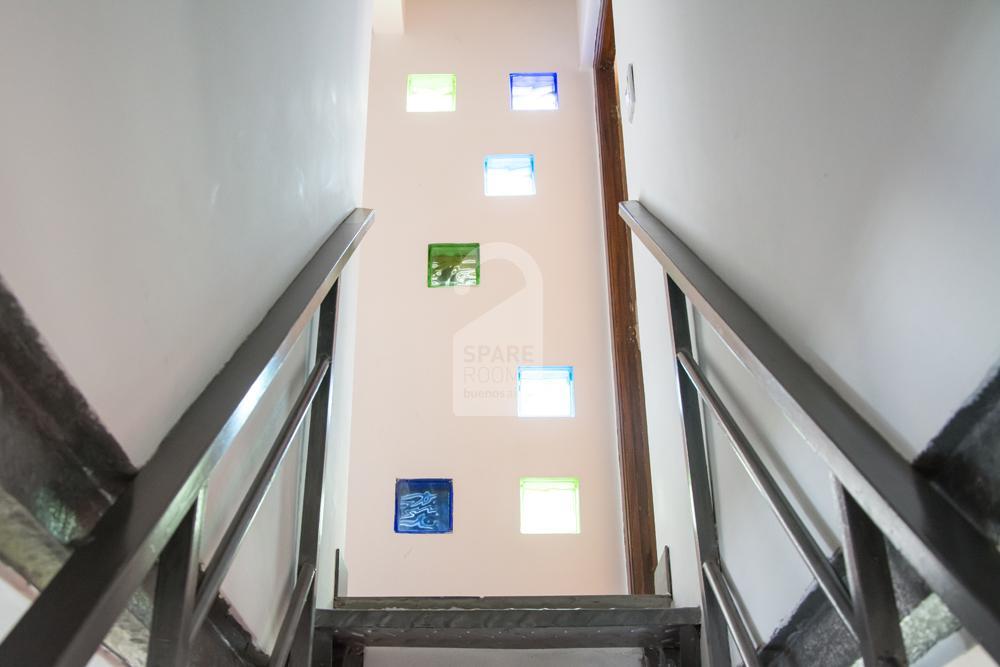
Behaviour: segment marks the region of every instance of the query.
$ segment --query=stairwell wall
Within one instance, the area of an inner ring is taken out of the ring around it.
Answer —
[[[0,272],[65,370],[136,465],[144,465],[170,427],[217,373],[339,221],[361,202],[372,1],[226,2],[121,3],[11,2],[0,6],[0,257]],[[270,649],[287,600],[295,560],[301,437],[294,444],[222,589],[263,650]],[[211,482],[203,560],[215,543],[304,381],[311,338],[305,334]],[[340,292],[341,356],[333,370],[336,383],[349,383],[356,287],[347,276]],[[330,460],[343,463],[349,434],[350,390],[335,387]],[[332,591],[329,573],[320,569],[320,590]],[[325,518],[334,524],[342,503],[327,507]]]
[[[636,90],[635,117],[623,126],[630,195],[660,217],[909,459],[917,455],[984,378],[1000,356],[1000,311],[995,306],[1000,267],[992,258],[1000,244],[1000,124],[1000,88],[994,66],[1000,58],[1000,7],[989,1],[923,2],[720,2],[614,0],[619,74],[632,63]],[[658,539],[673,548],[679,602],[695,603],[697,582],[688,508],[676,490],[686,485],[676,407],[662,277],[650,254],[636,241],[638,304],[653,464]],[[723,555],[762,639],[791,612],[811,580],[774,520],[709,419]],[[696,321],[703,362],[765,458],[775,462],[781,484],[812,521],[817,538],[829,551],[839,543],[839,520],[826,470],[710,328]]]
[[[405,34],[374,36],[364,203],[379,210],[379,221],[369,236],[362,266],[346,556],[349,595],[485,595],[622,593],[626,588],[611,370],[607,295],[598,178],[592,73],[580,70],[576,0],[496,2],[409,0],[406,5]],[[573,476],[581,480],[581,535],[522,535],[519,530],[519,477]],[[454,532],[442,535],[406,535],[393,533],[395,478],[443,477],[455,479]],[[576,366],[576,418],[517,418],[512,399],[517,365],[527,362]],[[481,283],[473,288],[427,288],[427,245],[442,242],[481,242]],[[482,160],[492,153],[535,153],[538,194],[520,197],[485,197]],[[456,73],[457,110],[449,113],[406,113],[406,75],[415,73]],[[509,107],[508,73],[557,71],[561,104],[558,111],[512,112]],[[466,383],[466,370],[501,378],[496,382]],[[465,390],[478,392],[482,386],[503,396],[466,400]]]

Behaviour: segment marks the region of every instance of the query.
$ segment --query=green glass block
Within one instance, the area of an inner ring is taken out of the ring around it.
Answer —
[[[410,74],[407,79],[407,90],[406,111],[411,112],[452,112],[456,110],[457,85],[457,78],[455,74]]]
[[[428,258],[427,281],[428,287],[471,286],[480,284],[480,245],[476,243],[445,243],[443,244],[429,244],[428,249]]]

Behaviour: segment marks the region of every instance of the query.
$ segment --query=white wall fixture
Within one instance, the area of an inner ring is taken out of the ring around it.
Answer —
[[[626,119],[631,123],[634,117],[635,105],[634,69],[632,62],[627,66],[623,83],[622,100],[623,111]]]

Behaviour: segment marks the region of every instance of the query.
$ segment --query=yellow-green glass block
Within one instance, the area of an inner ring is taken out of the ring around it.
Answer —
[[[428,257],[427,280],[428,287],[472,286],[480,284],[480,247],[478,243],[442,243],[428,245]]]
[[[407,91],[406,108],[407,112],[452,112],[456,110],[457,87],[457,78],[455,74],[409,74],[407,80]]]
[[[579,480],[575,478],[566,477],[562,478],[521,478],[521,534],[580,534],[580,515]]]

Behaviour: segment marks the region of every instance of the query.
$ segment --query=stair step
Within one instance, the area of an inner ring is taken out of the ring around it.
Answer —
[[[569,648],[638,647],[676,645],[681,628],[699,625],[701,612],[696,608],[674,608],[667,596],[530,596],[526,597],[385,597],[371,598],[347,597],[337,599],[335,608],[317,611],[317,630],[330,633],[335,642],[366,646],[500,648]]]
[[[334,609],[374,610],[379,609],[463,609],[467,610],[502,609],[661,609],[673,607],[670,596],[652,595],[595,595],[591,596],[498,596],[478,597],[474,596],[452,597],[339,597],[334,602]]]

